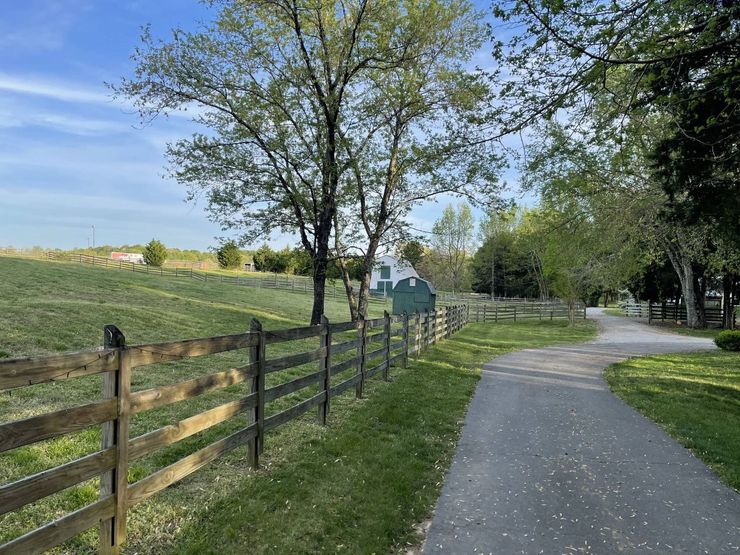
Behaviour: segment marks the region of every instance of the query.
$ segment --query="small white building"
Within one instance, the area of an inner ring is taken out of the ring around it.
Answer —
[[[414,268],[408,263],[390,255],[384,255],[376,259],[371,278],[370,287],[371,293],[392,295],[392,290],[396,283],[400,280],[411,277],[419,277]]]
[[[145,264],[145,261],[143,255],[139,253],[135,253],[117,252],[113,251],[115,252],[111,252],[110,257],[112,260],[116,260],[138,264]]]

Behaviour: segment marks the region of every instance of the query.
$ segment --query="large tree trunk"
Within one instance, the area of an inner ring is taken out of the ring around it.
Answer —
[[[365,255],[364,270],[358,295],[358,312],[363,318],[367,317],[369,305],[369,296],[371,276],[379,241],[378,239],[372,239],[369,244]]]
[[[354,291],[348,269],[345,260],[340,256],[338,259],[338,263],[348,302],[352,322],[359,320],[358,300],[355,296]]]
[[[311,317],[311,325],[317,325],[321,323],[321,319],[325,308],[325,288],[327,275],[329,248],[329,241],[333,218],[333,216],[324,220],[318,231],[316,254],[313,260],[313,274],[314,296]]]
[[[662,239],[663,246],[679,279],[686,308],[686,325],[691,328],[705,328],[705,321],[703,293],[698,286],[698,281],[691,258],[682,243],[682,232],[675,230],[676,241],[671,241],[665,238]]]
[[[723,310],[723,318],[722,327],[725,329],[734,329],[734,292],[736,284],[737,276],[731,273],[728,273],[723,276],[723,300],[722,304]]]
[[[317,256],[313,265],[314,270],[313,281],[313,288],[314,294],[310,325],[317,325],[321,323],[321,318],[324,313],[325,301],[325,288],[327,273],[327,261],[326,257]]]

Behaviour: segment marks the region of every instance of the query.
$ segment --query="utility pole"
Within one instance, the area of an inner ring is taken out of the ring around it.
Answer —
[[[92,225],[92,247],[95,248],[95,227],[96,226]]]

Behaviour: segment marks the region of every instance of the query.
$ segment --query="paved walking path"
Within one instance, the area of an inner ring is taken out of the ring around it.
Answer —
[[[695,350],[713,347],[709,340],[668,334],[624,318],[606,316],[597,308],[589,313],[603,328],[597,340],[581,345],[524,350],[498,357],[484,367],[482,378],[471,403],[455,458],[445,482],[424,547],[424,553],[541,553],[550,554],[639,552],[740,553],[740,495],[723,485],[702,463],[659,428],[613,395],[601,376],[604,367],[634,355]]]

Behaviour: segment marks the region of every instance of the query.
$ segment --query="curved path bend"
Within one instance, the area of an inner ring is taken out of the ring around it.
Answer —
[[[710,340],[668,334],[624,318],[606,316],[599,308],[588,314],[599,322],[602,331],[596,340],[584,344],[524,350],[504,355],[484,366],[481,379],[470,405],[452,466],[446,478],[424,546],[424,553],[562,554],[635,552],[740,553],[740,496],[717,479],[704,464],[655,425],[613,395],[602,377],[603,368],[635,355],[712,349]]]

